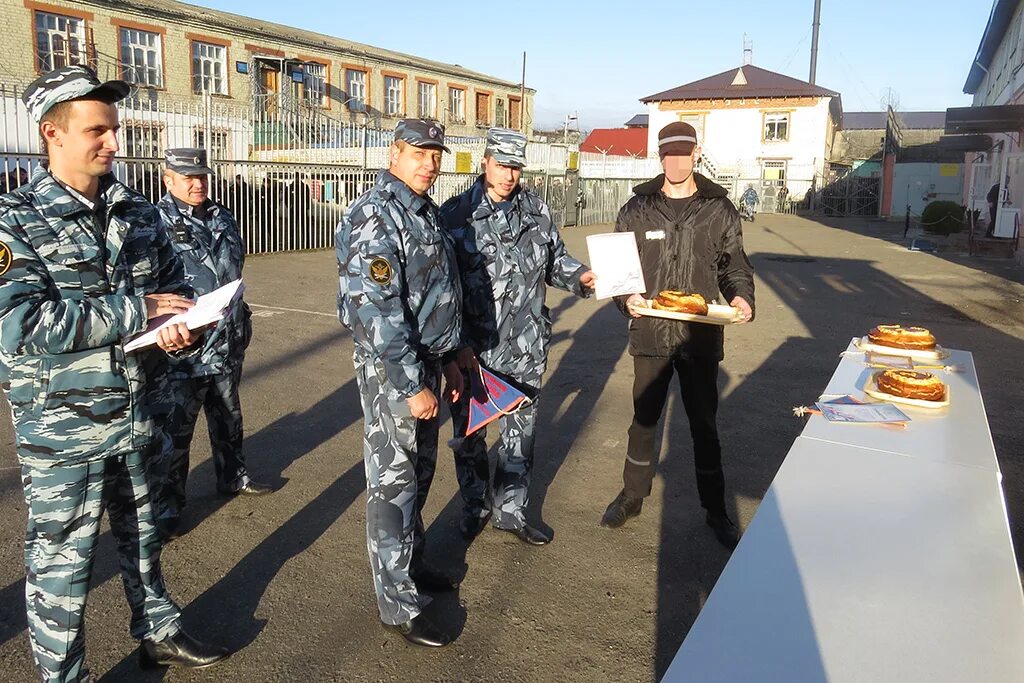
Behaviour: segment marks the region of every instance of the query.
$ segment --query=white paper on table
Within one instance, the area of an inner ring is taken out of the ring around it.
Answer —
[[[601,299],[630,294],[644,294],[647,290],[641,265],[635,235],[631,231],[591,235],[587,237],[590,268],[596,274],[595,297]]]
[[[129,352],[156,345],[159,330],[177,323],[184,322],[191,331],[219,321],[223,318],[226,310],[236,298],[240,297],[244,289],[241,278],[199,297],[194,304],[187,312],[170,316],[163,316],[150,320],[146,330],[124,345],[125,352]]]

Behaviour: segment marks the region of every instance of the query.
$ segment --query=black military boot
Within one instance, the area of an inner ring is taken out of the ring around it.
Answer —
[[[200,642],[190,636],[183,630],[179,630],[176,634],[159,642],[146,639],[142,641],[140,651],[140,666],[145,669],[173,666],[198,669],[208,668],[218,664],[230,656],[229,651],[225,648]]]
[[[725,547],[731,550],[736,547],[740,539],[740,533],[738,529],[726,513],[713,513],[709,511],[706,517],[706,524],[711,527],[718,542]]]
[[[402,624],[393,625],[381,623],[386,629],[395,631],[402,635],[407,641],[413,644],[428,647],[442,647],[450,643],[451,638],[422,614]]]
[[[643,498],[631,496],[623,489],[607,508],[601,520],[601,526],[609,528],[617,528],[622,526],[628,519],[639,515],[642,509]]]

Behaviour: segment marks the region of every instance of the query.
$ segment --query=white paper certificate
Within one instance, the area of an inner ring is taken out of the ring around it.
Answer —
[[[594,234],[587,237],[590,268],[596,274],[595,295],[598,300],[615,296],[639,293],[644,294],[647,290],[642,270],[635,235],[631,232]]]

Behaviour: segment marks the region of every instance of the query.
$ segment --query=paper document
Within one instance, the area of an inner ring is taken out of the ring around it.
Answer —
[[[587,237],[587,242],[591,269],[596,274],[595,295],[597,299],[604,299],[619,295],[644,294],[647,290],[641,265],[635,235],[631,232],[594,234]]]
[[[160,329],[183,321],[191,331],[220,321],[234,300],[241,297],[244,287],[240,278],[198,298],[194,306],[185,313],[162,316],[150,320],[146,330],[125,344],[125,352],[131,352],[157,344],[157,337]]]

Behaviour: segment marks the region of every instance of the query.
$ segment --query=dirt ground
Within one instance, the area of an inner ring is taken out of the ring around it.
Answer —
[[[692,455],[684,413],[675,395],[667,411],[659,478],[641,516],[615,532],[597,526],[604,507],[620,490],[632,377],[624,320],[611,303],[578,300],[553,289],[547,298],[555,319],[552,357],[541,408],[530,518],[554,531],[555,541],[543,549],[524,546],[511,535],[488,530],[468,547],[456,531],[460,504],[450,451],[443,448],[426,512],[429,556],[435,564],[465,576],[459,593],[439,596],[432,608],[460,632],[455,644],[440,650],[414,648],[379,627],[365,548],[361,416],[351,361],[351,340],[335,318],[336,269],[332,252],[314,252],[251,258],[246,268],[247,296],[255,311],[255,339],[246,363],[243,390],[247,456],[253,476],[281,487],[274,495],[254,500],[217,498],[207,439],[195,439],[186,535],[165,549],[163,565],[168,586],[183,609],[189,631],[237,650],[229,663],[208,672],[140,672],[109,532],[102,537],[88,611],[88,662],[100,681],[557,681],[656,681],[665,670],[730,556],[705,527],[692,478]],[[748,251],[757,273],[757,321],[728,330],[720,413],[729,501],[742,528],[748,523],[803,423],[790,408],[812,401],[824,387],[848,341],[879,322],[900,321],[928,326],[945,346],[973,351],[1001,467],[1013,536],[1024,539],[1024,417],[1020,389],[1024,376],[1024,270],[1003,259],[973,259],[958,253],[908,252],[900,225],[851,220],[828,224],[791,216],[761,216],[744,226]],[[0,681],[35,681],[25,628],[22,553],[25,511],[9,419],[0,422]],[[585,237],[610,226],[566,230],[569,250],[585,260]]]

